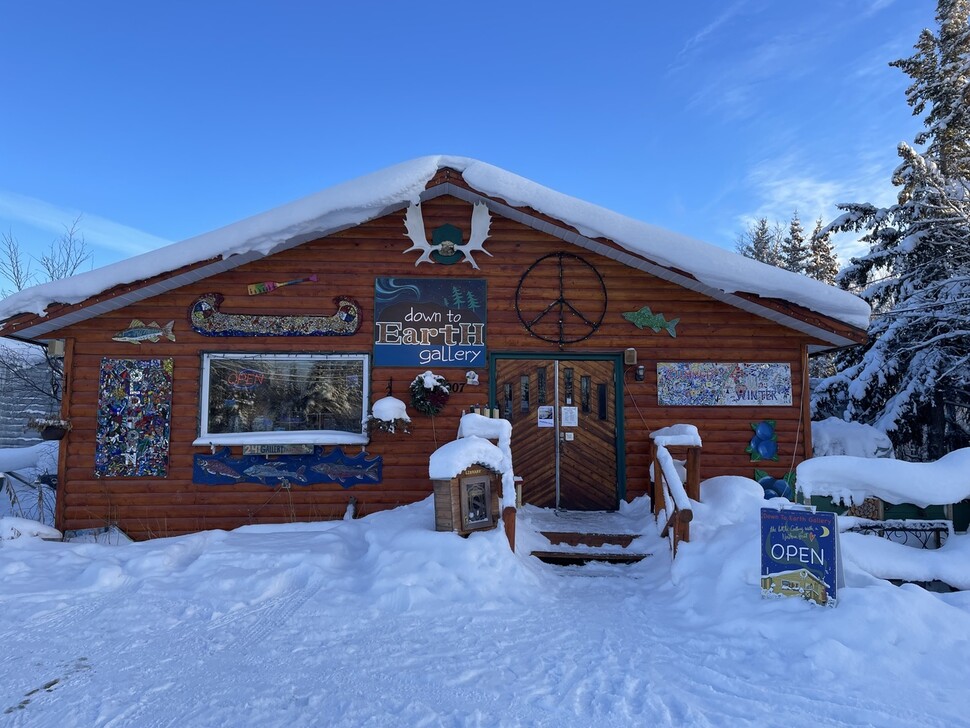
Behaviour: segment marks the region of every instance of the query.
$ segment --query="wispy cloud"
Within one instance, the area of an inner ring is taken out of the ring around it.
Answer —
[[[759,218],[786,223],[797,208],[804,227],[810,229],[819,215],[827,225],[841,213],[837,208],[838,203],[867,202],[886,207],[895,201],[896,191],[889,181],[894,162],[881,157],[863,155],[844,164],[831,167],[853,170],[843,176],[835,177],[820,171],[806,163],[802,155],[791,153],[784,156],[762,160],[749,171],[746,183],[757,206],[738,216],[739,229],[744,229]],[[855,234],[839,234],[832,239],[840,259],[844,262],[866,251],[866,247]]]
[[[41,200],[0,189],[0,218],[23,224],[52,234],[51,240],[60,235],[80,216],[79,230],[90,245],[130,256],[167,245],[170,241],[82,210],[61,207]]]
[[[685,41],[681,49],[668,67],[668,74],[673,73],[686,65],[689,56],[720,28],[739,14],[747,0],[738,0],[726,8],[722,13],[696,33]]]
[[[863,8],[862,13],[863,17],[867,17],[875,14],[894,4],[895,0],[870,0],[867,6]]]

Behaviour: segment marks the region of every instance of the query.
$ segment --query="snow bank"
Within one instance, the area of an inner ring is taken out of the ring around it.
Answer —
[[[831,417],[824,420],[811,422],[812,430],[813,452],[816,457],[825,456],[846,455],[867,458],[894,458],[894,450],[892,442],[885,433],[867,424],[845,421],[836,417]]]
[[[43,524],[37,521],[10,516],[0,517],[0,539],[7,540],[23,537],[33,537],[60,540],[62,536],[61,532],[54,528]]]
[[[459,170],[471,187],[486,195],[505,200],[513,206],[530,207],[571,225],[590,238],[605,237],[663,266],[687,271],[704,283],[725,292],[749,292],[759,296],[787,300],[865,330],[871,309],[864,301],[848,292],[688,237],[647,224],[563,194],[483,162],[456,156],[428,156],[409,161],[335,186],[305,198],[202,235],[95,270],[19,291],[0,302],[0,321],[26,311],[43,315],[51,302],[77,303],[114,286],[141,280],[197,262],[251,252],[269,255],[280,245],[295,238],[309,239],[325,232],[362,223],[379,216],[388,206],[416,202],[430,179],[444,166]]]
[[[847,505],[861,504],[866,497],[877,497],[892,504],[911,503],[921,507],[956,503],[970,497],[970,447],[949,453],[934,463],[915,463],[886,459],[876,459],[848,456],[833,456],[814,458],[804,461],[797,466],[797,487],[806,496],[828,496]]]
[[[898,588],[874,576],[889,558],[877,536],[842,537],[847,579],[836,609],[821,609],[801,599],[765,600],[760,597],[760,485],[746,478],[724,477],[703,481],[688,543],[682,543],[672,565],[667,544],[643,525],[652,517],[645,497],[620,507],[621,523],[644,534],[633,543],[651,556],[635,565],[561,569],[541,564],[525,551],[512,554],[500,529],[468,536],[434,531],[433,499],[355,520],[249,527],[115,546],[22,538],[0,541],[0,632],[7,634],[0,671],[10,725],[67,726],[217,725],[356,726],[372,725],[689,726],[964,726],[970,705],[965,676],[970,644],[970,593],[934,594],[910,585]],[[955,536],[938,553],[939,565],[914,568],[912,578],[962,579],[942,563],[948,555],[968,563],[965,537]],[[562,530],[571,515],[544,510],[553,530]]]
[[[878,578],[920,582],[941,581],[957,589],[970,590],[970,535],[951,535],[940,549],[923,549],[901,544],[878,536],[842,532],[840,538],[845,561]]]

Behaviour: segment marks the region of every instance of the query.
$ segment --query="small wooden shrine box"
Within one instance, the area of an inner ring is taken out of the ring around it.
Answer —
[[[473,531],[495,528],[500,514],[499,501],[499,494],[501,487],[501,475],[487,467],[477,464],[473,464],[453,478],[445,480],[433,480],[435,512],[435,527],[437,531],[454,531],[464,536]]]

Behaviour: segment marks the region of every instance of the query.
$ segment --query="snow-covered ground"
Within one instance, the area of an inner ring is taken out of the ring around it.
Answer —
[[[762,600],[759,585],[759,510],[765,503],[760,485],[737,477],[705,481],[688,544],[681,545],[675,564],[650,521],[648,503],[639,499],[616,516],[618,530],[646,530],[633,547],[653,554],[637,565],[564,568],[544,565],[524,553],[537,540],[528,527],[541,514],[530,508],[520,512],[519,553],[512,555],[501,530],[461,537],[435,532],[432,500],[355,520],[216,531],[125,545],[51,542],[25,537],[0,542],[0,725],[11,726],[759,726],[957,726],[970,722],[970,592],[932,593],[910,584],[898,588],[861,570],[876,537],[845,538],[846,585],[834,610],[796,599]],[[958,534],[936,555],[967,567],[970,556]]]

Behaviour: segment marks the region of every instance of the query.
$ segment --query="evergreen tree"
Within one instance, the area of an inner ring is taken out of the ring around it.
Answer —
[[[821,216],[816,222],[809,244],[809,255],[806,263],[805,274],[812,278],[829,284],[834,285],[839,271],[838,261],[831,242],[831,233],[823,227]]]
[[[922,31],[914,56],[891,63],[913,79],[905,94],[915,116],[924,114],[924,128],[914,142],[925,147],[922,153],[902,142],[898,150],[902,161],[893,174],[892,183],[900,188],[897,203],[885,209],[867,203],[839,205],[845,213],[829,227],[835,230],[864,232],[870,253],[854,259],[838,278],[842,284],[855,290],[874,307],[868,343],[851,354],[842,372],[824,381],[819,391],[823,400],[844,399],[846,417],[869,422],[892,435],[895,441],[924,443],[919,455],[935,459],[950,449],[970,443],[970,434],[965,430],[970,402],[970,154],[970,0],[939,0],[937,10],[938,32]]]
[[[780,266],[787,270],[797,273],[804,273],[809,259],[809,251],[804,232],[796,209],[790,221],[788,232],[782,239],[779,250],[780,258]]]
[[[771,226],[766,218],[762,217],[756,223],[750,224],[746,231],[740,235],[736,245],[736,251],[745,256],[772,265],[779,266],[781,261],[780,247],[782,234],[779,225]]]

